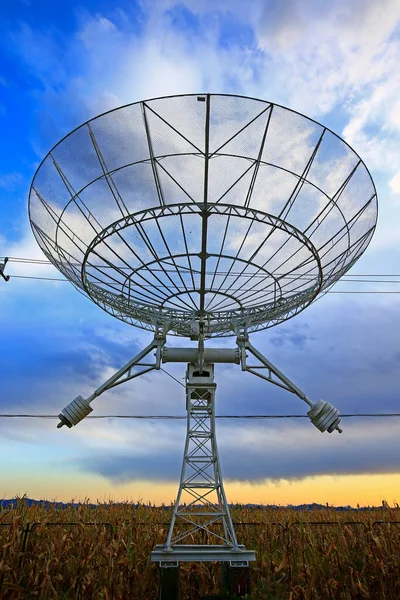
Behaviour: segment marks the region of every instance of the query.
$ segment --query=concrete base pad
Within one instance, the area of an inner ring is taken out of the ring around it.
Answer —
[[[244,545],[239,545],[236,550],[229,547],[218,545],[180,545],[172,546],[170,551],[166,551],[164,545],[157,545],[155,550],[151,552],[151,561],[159,563],[161,567],[177,566],[181,562],[229,562],[232,567],[247,567],[249,562],[256,560],[255,551],[246,550]]]

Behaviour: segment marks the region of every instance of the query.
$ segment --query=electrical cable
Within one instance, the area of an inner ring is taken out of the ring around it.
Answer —
[[[11,263],[11,262],[33,264],[39,264],[43,265],[54,266],[52,262],[43,259],[36,259],[17,257],[8,257],[8,262]],[[356,278],[365,277],[400,277],[400,274],[354,274],[353,273],[346,275],[345,273],[340,279],[347,281],[352,281],[349,279],[344,279],[342,278],[358,277]],[[312,279],[312,276],[297,276],[296,274],[296,279],[301,278],[308,278]],[[256,277],[267,278],[266,274],[262,274]],[[221,271],[217,274],[222,275],[227,273],[223,271]],[[7,257],[0,257],[0,261],[6,258]],[[102,268],[110,268],[112,267],[102,266]],[[231,275],[236,275],[237,273],[232,272]],[[176,271],[171,269],[169,272],[174,272]],[[252,274],[250,275],[244,275],[247,276],[256,276]],[[62,281],[67,281],[66,279],[62,279]],[[394,284],[394,281],[389,282]],[[380,280],[374,282],[378,283]],[[14,277],[17,277],[15,274]],[[25,276],[18,276],[23,277]]]
[[[186,386],[184,384],[171,374],[161,367],[160,366],[160,370],[163,372],[180,385],[186,389]]]
[[[326,293],[335,294],[400,294],[400,290],[398,291],[391,291],[387,290],[379,291],[373,291],[357,290],[353,291],[345,290],[330,290]],[[51,281],[58,281],[63,282],[70,283],[68,279],[46,277],[36,276],[16,275],[10,274],[10,279],[18,278],[21,279],[42,280]],[[372,281],[371,280],[367,283],[400,283],[400,281],[378,281],[380,280]],[[349,282],[352,280],[342,280],[341,278],[340,283]],[[361,283],[365,283],[365,281],[354,280],[354,282]],[[397,275],[389,275],[393,277],[397,277]],[[156,285],[151,287],[157,287]]]
[[[118,419],[158,420],[186,420],[188,416],[172,415],[105,415],[87,416],[86,419],[107,419],[111,418]],[[308,418],[308,415],[302,415],[294,414],[292,415],[216,415],[216,419],[283,419],[288,418],[293,419]],[[400,413],[353,413],[351,414],[340,414],[340,418],[358,418],[362,417],[371,418],[385,418],[400,417]],[[50,419],[57,419],[59,415],[33,414],[0,414],[0,418],[27,418]]]
[[[60,278],[39,277],[34,276],[16,275],[10,274],[10,279],[18,278],[25,279],[44,280],[54,281],[69,282],[70,284],[69,280]]]

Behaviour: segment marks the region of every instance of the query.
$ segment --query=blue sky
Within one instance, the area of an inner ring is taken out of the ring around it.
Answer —
[[[361,155],[375,180],[379,198],[378,229],[366,253],[353,268],[353,273],[400,273],[400,116],[399,33],[400,9],[397,0],[343,2],[253,0],[250,4],[235,0],[163,0],[130,2],[57,2],[20,0],[3,5],[0,27],[0,203],[1,207],[0,256],[43,258],[28,226],[27,203],[30,182],[41,159],[62,136],[90,117],[123,104],[162,95],[199,92],[234,93],[263,98],[305,113],[338,133]],[[149,335],[112,319],[66,283],[15,279],[0,284],[0,361],[1,367],[0,412],[56,413],[78,394],[87,395],[150,340]],[[218,422],[221,458],[232,494],[249,500],[349,501],[355,497],[358,477],[370,477],[360,502],[377,501],[383,492],[389,501],[400,496],[400,420],[345,420],[343,436],[322,436],[307,422]],[[91,494],[173,499],[184,442],[184,424],[87,421],[70,431],[56,430],[54,421],[0,421],[0,452],[10,458],[4,468],[0,496],[22,493],[63,498]],[[344,412],[400,412],[398,394],[400,305],[397,295],[330,295],[326,296],[290,322],[255,336],[254,343],[314,400],[325,398]],[[306,413],[306,406],[292,396],[223,365],[217,371],[219,413]],[[184,414],[183,390],[165,375],[156,374],[105,394],[93,407],[98,413]],[[58,277],[54,267],[9,264],[8,273]],[[396,289],[394,285],[369,284],[367,290]],[[360,289],[360,285],[339,283],[335,290]],[[160,464],[159,455],[169,449],[169,460]],[[379,490],[375,490],[375,477],[384,475]],[[179,367],[170,370],[181,378]]]

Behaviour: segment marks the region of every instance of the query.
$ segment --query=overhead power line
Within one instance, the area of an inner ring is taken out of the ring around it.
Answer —
[[[108,419],[112,418],[117,419],[157,420],[186,420],[188,416],[174,415],[106,415],[88,416],[87,419]],[[308,418],[307,415],[295,415],[216,415],[216,419],[251,419],[255,420],[260,419],[283,419],[287,418],[292,419],[299,419]],[[340,414],[340,418],[358,418],[362,417],[373,418],[385,418],[400,417],[400,413],[353,413],[351,414]],[[34,414],[0,414],[0,418],[25,418],[48,419],[59,419],[58,415]]]
[[[54,281],[69,282],[69,280],[61,278],[41,277],[32,276],[18,275],[14,275],[12,274],[8,276],[12,279],[17,278],[26,279],[43,280]]]
[[[343,275],[340,279],[340,283],[352,283],[399,284],[400,282],[400,274],[352,274],[348,275]],[[326,293],[335,294],[400,294],[400,290],[330,290]],[[8,257],[8,263],[36,265],[54,266],[51,262],[43,259],[38,259],[19,257]],[[54,281],[70,283],[67,278],[10,274],[6,276],[10,279],[26,279],[33,280]],[[249,274],[249,277],[265,278],[268,276],[264,274],[259,275]],[[300,276],[296,276],[297,279],[311,279],[309,275]],[[169,287],[167,286],[160,286],[147,284],[147,287],[157,288],[158,287]],[[237,273],[230,272],[229,275],[233,276]],[[229,274],[221,271],[220,275]],[[103,265],[102,268],[113,268]],[[398,279],[383,279],[381,278],[398,278]],[[362,279],[364,278],[380,278],[378,279]],[[166,270],[169,272],[177,272],[173,270]],[[142,284],[142,287],[146,287],[146,284]],[[0,257],[0,261],[4,259]],[[283,275],[283,277],[291,277]],[[246,277],[246,274],[241,275]]]
[[[49,266],[54,266],[52,262],[42,259],[35,259],[19,257],[8,257],[8,262],[32,264],[37,264]],[[341,279],[347,281],[352,281],[352,277],[360,278],[363,277],[396,277],[400,278],[400,274],[356,274],[352,273],[342,275]],[[257,275],[244,273],[240,276],[267,278],[268,276],[264,274]],[[296,275],[295,278],[313,279],[313,275]],[[102,265],[102,269],[114,268],[106,265]],[[228,273],[224,271],[218,271],[221,276]],[[177,270],[171,269],[166,271],[169,272],[176,273]],[[232,271],[228,274],[234,276],[238,274]],[[128,270],[128,267],[122,267],[120,269]],[[400,281],[390,281],[390,283],[397,283]],[[1,261],[7,257],[0,257]],[[69,281],[66,279],[61,279],[61,281]],[[360,282],[358,278],[355,282]],[[80,266],[78,262],[76,266]],[[382,282],[379,280],[375,282]]]
[[[330,290],[326,293],[333,294],[400,294],[400,290],[396,291],[390,290],[373,291],[363,290]],[[23,279],[37,280],[56,281],[70,283],[68,279],[46,277],[32,276],[18,275],[14,275],[10,274],[8,278],[12,279],[16,278]],[[367,282],[371,283],[400,283],[400,281],[369,281]],[[349,283],[349,280],[341,280],[341,283]],[[357,281],[357,283],[363,283],[363,281]],[[148,286],[151,287],[162,287],[160,286]],[[161,286],[164,287],[169,287],[167,286]]]
[[[348,283],[391,283],[400,284],[400,279],[385,280],[369,279],[341,279],[342,281]],[[69,280],[65,278],[53,278],[38,276],[31,276],[11,274],[10,277],[15,278],[39,279],[60,281],[69,282]],[[153,288],[162,287],[173,287],[171,286],[165,286],[146,284],[140,284],[144,287],[155,287]],[[308,279],[310,278],[300,276],[296,279]],[[396,275],[392,275],[391,277],[400,277]],[[266,278],[268,276],[261,276]]]
[[[388,290],[380,291],[364,291],[360,290],[352,291],[341,291],[331,290],[326,293],[337,294],[400,294],[400,291],[386,291]]]

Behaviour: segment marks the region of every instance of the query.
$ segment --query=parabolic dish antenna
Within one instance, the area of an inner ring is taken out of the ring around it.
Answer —
[[[205,337],[234,335],[238,324],[246,322],[248,333],[281,323],[300,312],[341,277],[363,253],[374,232],[377,215],[376,191],[369,172],[357,154],[336,134],[305,116],[272,103],[246,97],[223,95],[184,95],[139,102],[110,111],[81,125],[54,147],[37,169],[30,192],[29,209],[33,232],[44,253],[59,270],[97,304],[123,321],[154,331],[156,325],[167,325],[170,334],[192,336],[194,323],[202,320]]]
[[[108,389],[155,369],[163,362],[187,362],[186,381],[187,434],[180,484],[166,542],[151,553],[160,566],[176,566],[182,561],[223,561],[240,567],[255,559],[255,553],[238,544],[224,490],[215,434],[215,401],[214,363],[231,363],[298,396],[309,405],[309,418],[320,431],[341,431],[339,413],[328,401],[313,402],[249,342],[249,333],[279,324],[300,312],[333,285],[363,253],[376,229],[377,199],[373,181],[361,158],[335,133],[299,113],[265,101],[240,96],[204,94],[166,97],[131,104],[108,112],[81,125],[54,147],[39,166],[30,189],[29,212],[34,235],[49,260],[78,288],[103,309],[125,322],[154,331],[153,341],[86,399],[78,395],[60,414],[59,426],[73,427],[92,411],[90,403]],[[167,333],[198,340],[197,348],[166,348]],[[236,348],[205,348],[205,338],[236,335]],[[212,539],[216,543],[204,545],[203,539]]]

